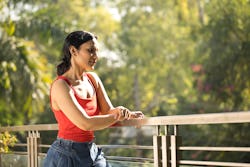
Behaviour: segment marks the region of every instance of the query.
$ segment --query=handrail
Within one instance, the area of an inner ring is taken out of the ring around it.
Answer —
[[[117,123],[114,127],[127,126],[145,126],[172,125],[178,125],[211,124],[216,124],[237,123],[249,123],[250,121],[250,112],[248,111],[241,111],[239,112],[221,113],[199,114],[185,115],[165,116],[151,117],[142,119],[138,119],[128,120],[121,122]],[[14,126],[0,127],[0,132],[9,131],[47,131],[58,130],[58,125],[56,124],[39,124],[35,125],[30,125]]]
[[[196,146],[190,146],[186,147],[188,146],[184,147],[183,146],[178,148],[180,149],[178,150],[185,151],[192,151],[190,150],[195,151],[220,151],[235,152],[250,152],[250,148],[242,147],[210,147],[198,146],[194,147]]]
[[[218,113],[200,114],[184,115],[166,116],[162,116],[146,118],[141,120],[134,120],[124,121],[117,125],[118,126],[142,126],[165,125],[192,125],[197,124],[195,125],[202,124],[216,124],[237,123],[249,123],[250,121],[250,112],[248,111],[242,111],[238,112]]]
[[[7,131],[11,132],[24,131],[51,131],[58,130],[58,125],[56,124],[38,124],[34,125],[26,125],[16,126],[12,126],[0,127],[0,132],[4,132]]]

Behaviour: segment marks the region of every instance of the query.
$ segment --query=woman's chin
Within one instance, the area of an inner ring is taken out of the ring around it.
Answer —
[[[95,69],[95,66],[90,66],[85,70],[90,71]]]

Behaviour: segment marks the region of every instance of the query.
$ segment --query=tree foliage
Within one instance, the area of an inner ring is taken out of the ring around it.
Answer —
[[[250,88],[250,77],[249,73],[250,69],[250,58],[249,53],[250,45],[250,33],[249,29],[250,23],[249,19],[250,15],[249,11],[250,5],[248,1],[234,1],[221,1],[216,3],[212,2],[208,5],[208,14],[210,19],[207,25],[203,28],[208,40],[204,44],[209,47],[205,50],[209,53],[206,62],[204,62],[206,73],[206,77],[205,82],[210,89],[212,98],[219,102],[222,110],[236,111],[243,110],[249,110],[250,96],[249,92]],[[211,12],[212,9],[218,12]]]
[[[98,6],[93,6],[87,1],[75,1],[71,2],[62,0],[50,4],[50,1],[8,1],[2,0],[0,11],[1,15],[0,34],[1,38],[0,43],[2,50],[0,54],[1,70],[1,79],[0,86],[2,90],[0,94],[1,98],[0,103],[0,125],[28,124],[37,120],[39,118],[34,118],[34,114],[44,111],[48,105],[48,100],[49,86],[55,75],[55,65],[59,60],[61,48],[65,34],[76,29],[85,29],[94,32],[98,31],[101,39],[108,42],[112,38],[108,38],[117,27],[116,21],[113,21],[105,8]],[[104,24],[97,25],[101,20]]]
[[[16,136],[13,135],[8,132],[3,132],[5,133],[0,133],[0,153],[5,153],[10,152],[10,147],[13,147],[16,142],[18,141],[16,137]]]

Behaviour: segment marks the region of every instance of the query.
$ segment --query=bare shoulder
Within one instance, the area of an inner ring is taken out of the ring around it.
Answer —
[[[65,83],[67,82],[61,79],[56,79],[58,80],[55,80],[51,88],[52,94],[53,92],[57,93],[61,93],[65,91],[68,91],[70,89],[67,83]]]
[[[54,81],[51,87],[51,105],[55,110],[59,110],[60,108],[57,103],[58,101],[62,101],[62,98],[64,98],[68,96],[69,89],[70,89],[66,82],[67,81],[61,80],[63,79],[59,79]]]

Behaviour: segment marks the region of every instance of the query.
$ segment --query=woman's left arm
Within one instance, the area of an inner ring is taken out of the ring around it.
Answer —
[[[101,80],[96,73],[92,72],[88,72],[88,75],[91,79],[92,83],[93,83],[95,88],[98,101],[98,104],[100,108],[100,111],[102,115],[109,114],[110,114],[110,113],[114,108],[109,98],[105,89]]]
[[[90,74],[87,76],[90,76],[91,80],[95,87],[97,95],[98,103],[101,111],[100,111],[102,115],[109,114],[113,114],[112,112],[114,108],[109,98],[101,80],[96,73],[92,72],[87,73]],[[126,119],[135,118],[143,118],[144,116],[144,114],[140,111],[130,111],[126,108],[122,106],[119,106],[120,109],[123,110],[123,115]]]

